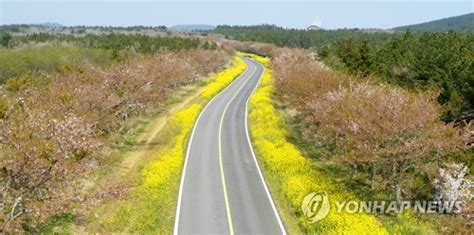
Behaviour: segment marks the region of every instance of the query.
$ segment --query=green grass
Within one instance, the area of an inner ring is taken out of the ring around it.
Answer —
[[[72,223],[76,216],[70,213],[59,213],[50,217],[42,224],[41,224],[39,229],[41,232],[41,234],[67,234],[71,233]],[[38,231],[35,229],[31,228],[26,224],[24,224],[23,227],[27,232],[31,233],[35,233]]]
[[[10,78],[25,76],[37,76],[42,75],[45,73],[55,72],[61,70],[69,70],[81,66],[93,65],[95,66],[104,67],[108,66],[114,62],[112,52],[108,50],[83,48],[60,46],[33,46],[30,47],[15,49],[0,48],[0,83],[1,83]]]

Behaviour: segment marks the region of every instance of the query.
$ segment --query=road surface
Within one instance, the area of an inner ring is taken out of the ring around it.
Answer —
[[[229,86],[208,103],[200,115],[191,134],[182,176],[175,221],[174,234],[285,234],[285,231],[262,175],[250,143],[247,128],[247,105],[249,97],[256,87],[263,72],[263,66],[253,60],[244,58],[248,68]]]

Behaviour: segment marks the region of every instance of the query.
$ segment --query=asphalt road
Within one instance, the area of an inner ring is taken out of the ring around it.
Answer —
[[[263,72],[263,66],[252,60],[244,58],[248,68],[229,86],[208,103],[198,118],[192,133],[187,151],[179,193],[174,230],[174,234],[286,234],[259,167],[251,146],[247,128],[247,105],[249,97],[256,87]]]

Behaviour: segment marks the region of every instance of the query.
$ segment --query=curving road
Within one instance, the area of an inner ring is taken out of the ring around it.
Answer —
[[[244,58],[248,68],[235,81],[208,103],[200,115],[191,134],[182,176],[175,221],[174,234],[286,234],[283,226],[262,175],[250,143],[247,128],[247,105],[249,97],[256,87],[263,72],[263,66],[253,60]]]

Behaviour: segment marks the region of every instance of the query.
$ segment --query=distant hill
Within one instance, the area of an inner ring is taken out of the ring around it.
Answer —
[[[35,26],[48,28],[55,29],[60,29],[64,27],[63,25],[58,23],[52,22],[44,22],[46,23],[32,24],[30,25]]]
[[[216,27],[212,25],[208,25],[196,24],[197,25],[191,24],[187,25],[187,24],[185,25],[175,25],[169,28],[173,30],[186,31],[207,31],[214,30]]]
[[[395,31],[406,31],[408,28],[412,31],[440,32],[445,32],[451,30],[466,32],[474,32],[474,13],[470,13],[468,14],[446,18],[423,23],[404,26],[394,28]]]

